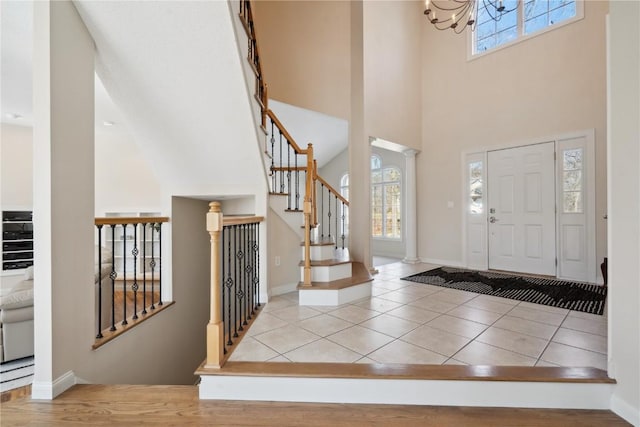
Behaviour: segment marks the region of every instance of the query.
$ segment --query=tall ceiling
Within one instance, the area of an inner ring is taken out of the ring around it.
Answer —
[[[174,133],[176,128],[169,122],[180,120],[189,124],[188,129],[200,126],[197,121],[207,121],[207,112],[217,109],[212,104],[225,102],[207,81],[207,67],[225,67],[214,56],[215,39],[223,40],[213,21],[205,16],[220,11],[200,2],[132,2],[76,0],[74,3],[96,43],[96,89],[96,131],[104,131],[103,122],[116,123],[108,131],[128,132],[129,128],[138,139],[150,135]],[[0,68],[1,122],[25,126],[33,126],[32,97],[33,31],[33,1],[1,0],[0,6],[1,41]],[[270,105],[302,147],[312,141],[321,167],[347,146],[348,126],[346,121],[274,101]],[[151,125],[168,128],[160,132],[138,128]]]

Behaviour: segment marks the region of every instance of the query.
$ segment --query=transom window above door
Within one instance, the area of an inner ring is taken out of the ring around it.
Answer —
[[[472,35],[472,42],[471,55],[478,55],[531,37],[552,29],[577,21],[583,17],[583,0],[477,0],[479,4],[476,28]],[[508,12],[498,16],[492,16],[484,6],[484,2],[502,4]]]

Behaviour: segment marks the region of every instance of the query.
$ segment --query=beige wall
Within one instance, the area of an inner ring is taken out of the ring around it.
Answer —
[[[269,209],[267,226],[268,250],[268,259],[264,261],[268,268],[268,280],[269,296],[275,295],[295,290],[295,286],[300,282],[300,269],[299,264],[302,258],[302,253],[300,244],[301,239],[279,215],[271,209]],[[279,266],[275,261],[277,256],[279,259]]]
[[[380,138],[408,147],[420,149],[421,145],[421,61],[421,25],[423,21],[422,2],[410,1],[364,1],[364,44],[365,118],[368,136]]]
[[[11,125],[2,123],[0,128],[0,204],[3,210],[12,209],[32,209],[33,177],[33,135],[31,127]]]
[[[349,1],[258,1],[253,3],[256,28],[262,63],[270,98],[307,109],[346,119],[349,117],[349,72],[350,66]]]
[[[149,168],[148,163],[132,139],[124,133],[99,130],[95,135],[95,214],[100,217],[106,212],[136,212],[140,211],[155,212],[161,210],[161,199],[159,183]],[[0,128],[1,190],[0,204],[3,209],[33,209],[33,135],[31,126],[18,126],[2,123]]]
[[[418,157],[418,253],[421,258],[456,263],[462,261],[461,164],[462,153],[542,139],[563,133],[594,128],[596,139],[596,191],[597,259],[601,261],[606,253],[606,224],[602,217],[606,212],[606,156],[605,17],[609,4],[599,1],[589,1],[585,3],[585,19],[473,60],[467,61],[467,40],[465,36],[436,30],[424,20],[423,25],[423,155]],[[447,201],[455,202],[453,208],[447,208]]]

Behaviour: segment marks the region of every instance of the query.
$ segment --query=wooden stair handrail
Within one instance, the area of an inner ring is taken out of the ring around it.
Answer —
[[[308,154],[308,150],[304,150],[297,144],[293,138],[289,133],[284,126],[279,120],[275,114],[272,110],[267,110],[267,115],[274,123],[279,130],[285,137],[289,142],[297,154]]]
[[[169,217],[96,217],[94,221],[94,225],[111,225],[134,224],[139,224],[162,223],[169,222]]]
[[[261,124],[264,129],[266,126],[266,118],[268,107],[268,100],[266,80],[261,66],[259,46],[255,30],[255,22],[253,18],[252,3],[250,0],[241,0],[244,5],[246,17],[242,12],[239,14],[240,19],[251,42],[254,50],[254,55],[255,61],[250,61],[255,68],[257,76],[257,85],[258,93],[261,94],[260,98],[262,110]]]
[[[223,226],[237,225],[248,224],[259,223],[264,221],[264,217],[260,216],[240,215],[234,216],[236,215],[228,215],[223,217]]]
[[[335,197],[342,201],[345,205],[349,206],[349,201],[346,199],[325,180],[320,176],[316,174],[316,179],[322,183]]]

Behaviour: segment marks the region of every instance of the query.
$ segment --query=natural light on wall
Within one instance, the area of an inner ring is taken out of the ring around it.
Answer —
[[[526,0],[522,1],[514,0],[495,0],[496,3],[504,4],[506,10],[512,11],[502,14],[498,20],[494,20],[483,5],[483,0],[478,0],[478,11],[476,27],[473,37],[472,55],[483,53],[521,39],[527,38],[557,26],[567,24],[582,17],[581,0]]]

